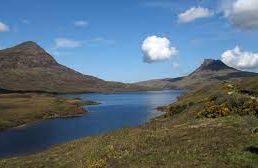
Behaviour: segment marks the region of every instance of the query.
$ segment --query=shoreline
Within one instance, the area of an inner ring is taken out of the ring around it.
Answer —
[[[28,126],[28,125],[50,119],[63,118],[81,117],[89,112],[84,107],[92,105],[97,105],[101,103],[90,101],[85,101],[78,98],[65,98],[57,96],[52,95],[36,94],[12,94],[6,95],[8,94],[1,94],[0,97],[0,107],[4,106],[2,112],[1,110],[1,115],[7,117],[3,117],[0,121],[0,133],[13,129],[17,129]],[[23,105],[25,102],[26,106]]]
[[[61,119],[77,117],[81,117],[87,114],[89,112],[83,107],[87,106],[98,105],[102,103],[91,101],[92,100],[86,101],[84,101],[79,98],[73,98],[82,101],[83,103],[77,107],[77,110],[80,110],[81,112],[77,114],[59,115],[54,115],[49,117],[37,119],[37,120],[27,122],[20,125],[12,126],[4,128],[0,128],[0,133],[2,132],[9,131],[9,130],[22,128],[28,126],[32,124],[46,120],[53,119]],[[71,94],[80,94],[97,93],[99,92],[83,92],[79,93],[80,92],[75,92],[73,93],[59,93],[53,94],[53,93],[49,96],[53,96],[58,98],[60,96]],[[28,92],[24,91],[26,92],[20,93],[14,92],[5,94],[4,92],[3,95],[12,94],[40,94],[36,92]],[[134,92],[139,92],[137,91],[121,91],[123,92],[117,91],[119,92],[100,92],[99,93],[104,94],[120,93],[129,92],[129,93]],[[158,112],[164,113],[165,111],[160,110],[160,106],[155,108]],[[155,91],[162,91],[160,90],[141,90],[142,92]],[[43,94],[51,94],[49,93],[43,92],[45,93],[40,93]],[[62,96],[61,98],[63,98]]]
[[[76,114],[72,115],[60,116],[55,116],[41,119],[33,121],[17,126],[4,129],[2,129],[1,128],[0,133],[7,131],[9,131],[15,129],[23,128],[37,123],[42,122],[46,120],[59,119],[74,118],[81,117],[85,116],[88,112],[86,109],[84,112],[84,114]]]
[[[38,154],[45,151],[54,149],[54,148],[59,146],[61,145],[65,145],[71,143],[78,142],[87,138],[91,138],[108,135],[113,133],[122,131],[126,129],[135,129],[144,127],[152,123],[160,120],[164,114],[163,112],[160,112],[160,115],[157,116],[152,118],[145,122],[140,125],[135,126],[131,127],[130,126],[128,127],[120,128],[116,130],[111,131],[102,133],[100,134],[93,135],[82,137],[68,141],[56,144],[51,145],[48,147],[43,148],[33,152],[12,155],[6,156],[0,156],[0,161],[6,159],[10,159],[18,157],[26,157]],[[56,119],[60,118],[61,119],[78,117],[82,117],[86,115],[88,113],[87,109],[86,112],[84,114],[72,115],[48,118],[41,120],[35,121],[31,123],[25,124],[24,125],[12,128],[10,128],[10,130],[14,129],[18,129],[24,127],[46,120]],[[158,109],[157,112],[159,112]],[[6,130],[4,131],[9,131],[7,130]],[[1,130],[0,132],[1,134]]]
[[[84,112],[83,114],[79,114],[60,116],[53,116],[35,121],[28,123],[12,128],[9,129],[9,130],[22,128],[29,126],[36,123],[41,122],[45,120],[52,119],[56,119],[60,118],[61,119],[77,117],[81,117],[88,113],[89,111],[85,108],[83,108]],[[149,124],[153,122],[154,122],[160,118],[165,114],[159,110],[158,111],[158,107],[154,107],[155,111],[157,111],[158,115],[154,116],[146,121],[140,125],[131,127],[120,128],[116,131],[123,129],[130,128],[139,128]],[[44,149],[30,153],[26,154],[28,153],[6,156],[0,157],[0,159],[6,159],[14,157],[26,156],[38,153],[45,150],[53,148],[56,145],[60,145],[65,144],[71,142],[71,141],[67,141],[67,142],[55,144],[50,146],[45,149]],[[84,103],[88,104],[88,105],[84,106],[85,107],[89,105],[90,104],[87,103],[91,103],[91,105],[97,105],[102,103],[94,102],[90,101],[85,101]],[[105,135],[109,134],[111,132],[106,132],[106,133],[94,135],[94,136],[98,136]],[[86,138],[87,137],[82,137],[78,139]],[[82,100],[78,98],[76,98],[74,99],[80,100]],[[76,141],[77,139],[73,140],[72,141]],[[91,136],[86,136],[89,137],[93,137]],[[78,107],[78,108],[82,107],[82,106]],[[4,131],[8,131],[8,130],[4,130]],[[0,133],[2,132],[1,130]]]

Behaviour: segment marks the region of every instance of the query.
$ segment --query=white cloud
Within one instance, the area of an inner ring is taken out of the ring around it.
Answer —
[[[50,55],[59,56],[57,57],[62,56],[68,56],[73,55],[73,54],[69,52],[56,50],[55,49],[49,52],[50,53],[52,54]]]
[[[197,7],[193,7],[187,10],[182,13],[178,14],[178,22],[182,23],[186,23],[191,22],[197,19],[209,17],[214,15],[214,13],[208,9],[207,8]]]
[[[56,48],[74,48],[82,46],[82,42],[81,41],[65,38],[56,38],[55,40],[55,44]]]
[[[30,21],[26,19],[21,19],[21,22],[25,24],[30,24]]]
[[[231,0],[230,1],[226,1],[223,5],[225,17],[229,18],[232,23],[232,24],[243,29],[254,29],[258,28],[258,0]]]
[[[9,26],[1,22],[0,23],[0,32],[6,32],[10,30]]]
[[[179,68],[180,66],[180,64],[175,62],[173,63],[172,64],[172,68],[175,69]]]
[[[83,20],[78,20],[74,22],[74,25],[78,27],[87,27],[89,25],[87,21]]]
[[[254,70],[258,68],[258,53],[254,53],[250,52],[242,51],[241,50],[237,45],[234,49],[225,51],[222,55],[221,57],[223,62],[228,65],[235,68],[239,69],[248,70]]]
[[[166,60],[177,54],[177,50],[175,47],[171,47],[170,45],[170,41],[166,38],[165,37],[149,36],[143,42],[142,46],[142,50],[144,54],[144,62],[149,63]]]
[[[94,43],[97,44],[95,43],[102,44],[109,44],[110,45],[115,44],[115,41],[113,40],[108,39],[101,37],[94,37],[96,38],[92,38],[90,41],[90,43]]]

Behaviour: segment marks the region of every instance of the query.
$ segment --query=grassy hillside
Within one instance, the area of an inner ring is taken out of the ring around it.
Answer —
[[[222,81],[227,80],[234,80],[246,78],[251,77],[257,77],[258,75],[257,73],[242,71],[233,68],[228,66],[225,64],[220,60],[205,59],[201,66],[187,76],[178,78],[169,78],[146,81],[136,83],[137,85],[142,86],[155,88],[160,89],[193,89],[200,88],[214,84],[219,83]]]
[[[61,93],[82,92],[105,92],[124,91],[128,91],[143,90],[146,88],[135,85],[116,82],[105,81],[101,79],[97,78],[93,76],[85,75],[62,65],[57,62],[54,58],[43,49],[34,42],[25,42],[21,44],[4,50],[0,50],[0,89],[4,89],[14,91],[37,91]]]
[[[85,114],[85,110],[81,107],[95,102],[85,102],[78,99],[67,99],[50,95],[42,94],[2,94],[0,97],[0,130],[3,130],[9,128],[18,126],[43,119],[51,118],[56,117],[64,117],[77,115],[81,115]]]
[[[195,167],[257,167],[258,163],[258,134],[257,101],[256,94],[258,89],[253,82],[257,83],[258,78],[253,78],[239,82],[226,82],[194,91],[183,96],[175,103],[161,109],[167,112],[162,116],[141,127],[124,129],[104,135],[86,138],[61,145],[56,146],[51,149],[37,154],[0,160],[0,167],[24,167],[28,168],[43,167],[93,167],[97,168],[104,167]],[[248,93],[245,89],[248,88]]]
[[[127,84],[116,82],[108,82],[94,77],[83,75],[79,73],[65,67],[59,66],[53,66],[49,67],[37,68],[39,67],[29,68],[7,69],[0,70],[1,74],[0,75],[0,88],[1,88],[13,91],[32,91],[36,92],[40,91],[54,93],[70,93],[93,92],[105,92],[128,91],[147,90],[148,88],[143,87],[135,85]]]

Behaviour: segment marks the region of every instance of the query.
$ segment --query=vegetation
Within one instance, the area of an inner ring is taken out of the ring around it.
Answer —
[[[78,115],[82,115],[86,112],[81,106],[95,104],[95,102],[85,102],[79,99],[67,99],[47,94],[38,94],[28,93],[26,94],[4,94],[0,95],[0,117],[1,115],[0,122],[0,131],[5,129],[23,125],[31,122],[36,121],[43,119],[58,117],[64,117]]]
[[[256,73],[248,72],[244,71],[240,71],[231,67],[230,67],[225,64],[220,60],[205,59],[201,66],[197,69],[187,76],[176,78],[169,78],[152,80],[140,82],[136,83],[141,86],[160,89],[191,89],[189,90],[205,87],[203,86],[208,86],[227,80],[233,80],[242,79],[246,78],[251,77],[257,78],[258,74]],[[252,86],[257,85],[250,82],[250,86]]]
[[[257,100],[240,94],[233,93],[232,95],[221,96],[219,97],[214,96],[207,99],[204,103],[204,110],[203,110],[199,112],[197,117],[202,117],[213,118],[226,116],[235,114],[240,115],[248,115],[252,114],[257,115],[258,113],[258,104]]]
[[[96,168],[103,167],[192,167],[256,167],[258,164],[258,155],[256,154],[258,143],[258,134],[250,131],[249,128],[256,128],[258,125],[257,118],[249,116],[240,117],[238,116],[228,116],[230,117],[219,118],[211,120],[210,119],[191,121],[179,124],[175,124],[168,118],[160,118],[142,127],[129,129],[123,129],[119,131],[99,136],[86,138],[61,145],[56,146],[49,150],[37,154],[6,159],[0,161],[0,167],[22,167],[27,168],[44,167],[48,168],[53,167],[85,168],[92,167]]]
[[[251,95],[241,93],[243,83],[233,82],[228,82],[197,90],[187,94],[179,98],[177,102],[166,107],[160,108],[167,112],[162,116],[155,119],[143,126],[135,128],[129,128],[114,132],[98,136],[85,138],[61,145],[56,146],[50,149],[37,154],[4,159],[0,160],[0,167],[24,167],[28,168],[43,167],[63,167],[88,168],[92,167],[96,168],[107,167],[189,167],[250,167],[255,168],[258,164],[258,118],[253,115],[255,108],[248,103],[255,104]],[[210,108],[208,115],[205,113],[200,115],[201,111],[206,111]],[[243,110],[232,111],[234,107],[240,108]]]
[[[11,91],[32,91],[37,92],[60,93],[71,93],[94,92],[103,92],[126,91],[148,90],[149,88],[141,87],[136,85],[117,82],[104,81],[104,80],[91,76],[82,74],[60,64],[49,54],[37,44],[33,42],[29,41],[7,49],[0,50],[0,92],[2,88],[3,89]]]
[[[186,109],[191,111],[191,114],[198,118],[203,118],[201,117],[210,118],[214,118],[232,115],[241,115],[239,116],[248,115],[253,115],[258,116],[258,99],[256,96],[257,91],[254,88],[250,89],[249,87],[248,91],[244,88],[245,84],[243,83],[249,83],[249,80],[253,81],[253,77],[240,82],[236,81],[226,82],[219,84],[213,85],[212,88],[208,87],[203,88],[190,93],[179,98],[179,100],[175,103],[170,105],[165,108],[160,109],[167,112],[165,117],[170,117],[182,112]]]

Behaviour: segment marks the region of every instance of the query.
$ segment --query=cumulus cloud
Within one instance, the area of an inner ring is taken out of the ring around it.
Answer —
[[[6,32],[10,30],[9,26],[1,22],[0,23],[0,32]]]
[[[237,45],[234,49],[225,51],[222,55],[221,57],[223,62],[228,65],[235,68],[239,69],[248,70],[256,70],[258,67],[258,53],[254,53],[245,51],[241,51],[241,50]]]
[[[187,10],[182,13],[178,14],[178,22],[182,23],[186,23],[191,22],[198,19],[203,18],[209,17],[214,15],[214,13],[208,9],[207,8],[197,7],[193,7]]]
[[[78,27],[87,27],[88,26],[88,22],[84,20],[78,20],[74,22],[74,25]]]
[[[166,60],[177,54],[177,50],[175,47],[171,47],[170,45],[170,41],[166,38],[165,37],[149,36],[144,40],[142,45],[142,49],[144,56],[144,62],[149,63]]]
[[[65,38],[56,38],[55,40],[55,44],[56,48],[74,48],[79,47],[83,44],[82,43],[81,41]]]
[[[234,25],[243,29],[257,29],[258,27],[258,0],[230,0],[223,4],[223,8],[225,16],[225,17],[229,18],[229,19]]]

